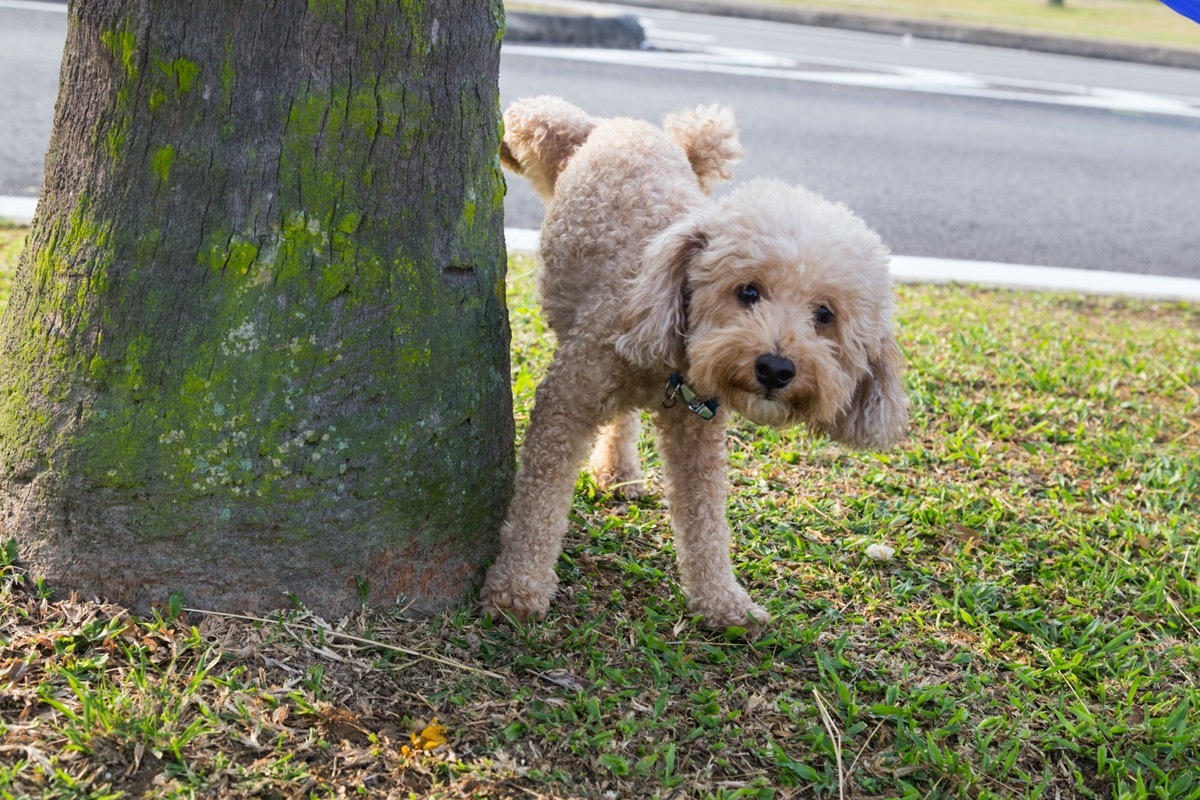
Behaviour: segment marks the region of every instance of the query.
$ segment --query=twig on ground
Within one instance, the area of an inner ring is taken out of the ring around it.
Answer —
[[[869,745],[886,720],[881,720],[868,736],[854,758],[846,772],[847,776],[852,775],[863,753]]]
[[[814,688],[813,692],[826,730],[832,741],[837,761],[839,779],[838,784],[840,800],[845,800],[845,784],[846,774],[843,762],[840,738],[840,734],[835,727],[820,691]]]
[[[1194,399],[1200,402],[1200,392],[1193,387],[1165,362],[1159,356],[1152,356],[1151,359],[1163,372],[1171,378],[1182,388],[1191,394]]]
[[[289,628],[296,628],[337,638],[363,645],[401,653],[447,666],[463,671],[497,679],[504,680],[504,676],[487,670],[475,667],[444,657],[425,653],[401,646],[368,639],[321,626],[300,624],[279,619],[274,620],[246,615],[184,607],[183,611],[205,615],[268,624],[279,624]]]

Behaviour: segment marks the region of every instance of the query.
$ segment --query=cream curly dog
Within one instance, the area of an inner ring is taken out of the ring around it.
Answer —
[[[732,410],[759,424],[788,427],[803,422],[852,447],[886,447],[897,440],[907,424],[907,400],[900,385],[901,358],[891,330],[892,300],[887,251],[876,234],[845,207],[780,182],[757,179],[715,201],[708,196],[710,185],[727,179],[742,153],[731,111],[715,106],[667,116],[663,130],[636,119],[597,119],[556,97],[519,100],[506,111],[502,162],[528,179],[547,204],[538,252],[539,286],[545,316],[558,338],[558,350],[536,397],[498,555],[481,591],[485,614],[542,619],[557,584],[555,565],[567,526],[570,501],[580,465],[595,441],[590,467],[600,487],[636,496],[643,482],[636,446],[641,408],[653,414],[682,581],[691,612],[710,627],[761,626],[769,617],[738,583],[732,568],[726,508],[726,423]]]

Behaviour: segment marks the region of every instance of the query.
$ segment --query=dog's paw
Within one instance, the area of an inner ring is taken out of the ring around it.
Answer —
[[[697,598],[689,602],[689,611],[704,627],[716,630],[726,630],[730,628],[743,628],[752,633],[758,633],[770,623],[770,616],[767,611],[753,602],[745,591],[738,587],[737,591],[711,597]]]
[[[634,500],[646,496],[648,492],[643,474],[639,468],[628,469],[606,465],[598,465],[594,457],[588,470],[597,486],[601,491],[619,499]]]
[[[543,620],[547,615],[553,584],[548,589],[542,586],[543,582],[496,565],[489,571],[481,592],[481,615],[497,621],[514,620],[521,622],[535,622]]]
[[[644,479],[641,475],[631,478],[613,475],[593,475],[598,487],[604,492],[617,499],[636,500],[646,496],[648,492]]]

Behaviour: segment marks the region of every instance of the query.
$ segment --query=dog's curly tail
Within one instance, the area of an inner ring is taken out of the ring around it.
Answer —
[[[539,96],[515,101],[504,113],[505,130],[500,152],[502,166],[528,179],[537,193],[547,202],[552,196],[557,178],[569,160],[592,132],[597,121],[581,109],[557,97]]]
[[[686,153],[690,163],[705,192],[710,193],[713,185],[732,178],[732,166],[743,158],[744,152],[739,141],[734,113],[731,108],[714,104],[709,106],[699,106],[695,110],[672,112],[664,118],[663,128]]]

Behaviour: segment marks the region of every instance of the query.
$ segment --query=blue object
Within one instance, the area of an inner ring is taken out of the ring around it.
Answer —
[[[1194,21],[1200,23],[1200,0],[1162,0],[1164,4],[1180,14]]]

